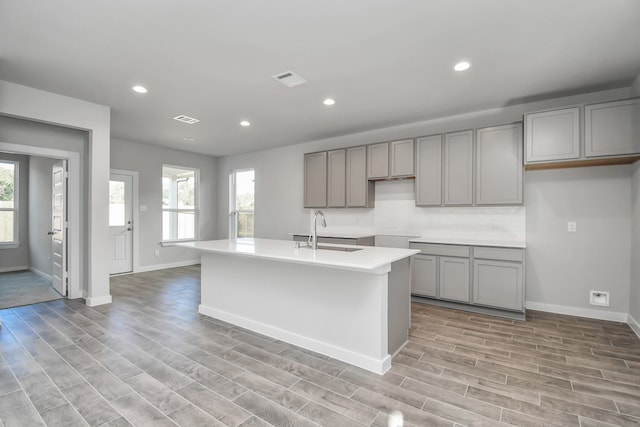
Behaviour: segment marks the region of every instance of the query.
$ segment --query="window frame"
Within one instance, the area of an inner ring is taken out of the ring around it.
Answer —
[[[240,169],[235,169],[230,172],[229,177],[229,239],[237,239],[238,235],[239,215],[245,213],[249,213],[253,214],[254,228],[254,233],[252,238],[255,238],[255,178],[256,180],[255,168],[244,168]],[[254,175],[254,207],[252,211],[241,209],[237,209],[236,179],[237,173],[253,171]]]
[[[199,206],[200,202],[200,172],[199,168],[169,164],[162,164],[161,180],[161,237],[160,244],[164,246],[170,245],[174,243],[196,241],[200,240],[200,223],[199,225],[200,210]],[[165,208],[162,204],[162,181],[165,177],[164,170],[166,168],[181,169],[181,170],[194,172],[194,208]],[[172,239],[164,239],[162,230],[164,230],[165,212],[178,213],[194,213],[194,237],[181,239],[180,238]]]
[[[3,158],[0,158],[0,163],[12,163],[14,166],[14,173],[13,208],[4,208],[0,207],[0,212],[13,212],[13,241],[9,242],[0,242],[0,249],[10,249],[19,247],[20,243],[19,238],[19,202],[20,204],[19,195],[19,172],[20,162],[16,160],[11,160]]]

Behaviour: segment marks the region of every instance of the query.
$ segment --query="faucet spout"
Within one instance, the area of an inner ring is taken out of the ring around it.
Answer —
[[[317,237],[317,219],[319,215],[321,219],[321,225],[326,228],[326,220],[324,214],[321,210],[315,210],[313,218],[313,226],[311,231],[309,240],[311,241],[312,250],[318,250]]]

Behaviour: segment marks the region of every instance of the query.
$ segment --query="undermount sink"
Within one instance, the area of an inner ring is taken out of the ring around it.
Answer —
[[[362,250],[362,248],[348,247],[338,247],[330,246],[318,245],[318,250],[327,250],[336,251],[353,252]]]

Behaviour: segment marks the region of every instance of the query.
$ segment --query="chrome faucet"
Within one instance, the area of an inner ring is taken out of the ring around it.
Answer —
[[[313,226],[309,238],[309,243],[313,251],[318,249],[317,238],[317,220],[318,214],[321,218],[321,222],[322,226],[326,228],[326,222],[324,214],[321,210],[315,210],[313,217]]]

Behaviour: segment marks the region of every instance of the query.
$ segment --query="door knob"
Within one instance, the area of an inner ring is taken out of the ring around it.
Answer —
[[[47,232],[47,235],[53,235],[56,233],[54,231],[51,231]]]
[[[131,231],[132,229],[133,228],[129,227],[128,226],[127,231]]]

